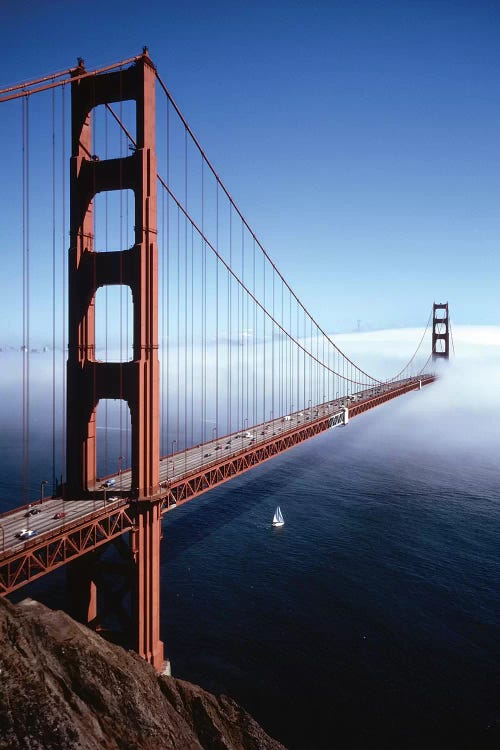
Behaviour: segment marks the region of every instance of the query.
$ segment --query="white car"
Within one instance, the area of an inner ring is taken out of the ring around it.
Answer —
[[[16,534],[16,537],[23,540],[28,539],[35,535],[39,534],[38,530],[32,529],[24,529],[22,530]]]

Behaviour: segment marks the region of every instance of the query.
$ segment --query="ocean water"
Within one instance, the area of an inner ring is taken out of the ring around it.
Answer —
[[[444,381],[387,404],[301,446],[167,514],[162,545],[162,636],[174,675],[235,698],[275,737],[292,750],[332,750],[336,748],[500,748],[500,560],[500,428],[488,403],[487,391],[479,398],[462,398],[464,384]],[[57,573],[13,596],[35,595],[53,606],[64,606],[63,574]],[[278,503],[286,520],[283,529],[272,529],[271,519]]]

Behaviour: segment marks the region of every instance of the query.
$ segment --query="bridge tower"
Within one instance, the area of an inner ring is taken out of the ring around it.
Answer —
[[[72,151],[70,173],[70,235],[68,292],[69,317],[67,380],[67,482],[65,493],[68,499],[87,497],[95,488],[97,477],[96,442],[96,409],[102,398],[125,399],[130,409],[132,440],[131,452],[132,486],[136,510],[136,527],[131,540],[134,575],[132,604],[136,651],[160,670],[163,662],[163,645],[159,637],[159,563],[161,528],[159,489],[159,403],[157,196],[157,174],[155,144],[155,69],[145,48],[143,55],[127,69],[86,77],[83,62],[73,71],[72,94]],[[100,362],[95,359],[95,296],[99,286],[127,284],[133,294],[133,360],[125,362]],[[107,252],[95,252],[94,245],[93,200],[97,192],[131,189],[135,197],[135,234],[133,247]],[[133,99],[136,104],[136,149],[127,157],[102,160],[92,153],[92,111],[96,106]],[[96,591],[84,556],[69,572],[74,609],[84,621],[91,622],[96,618]]]
[[[449,359],[449,319],[448,302],[444,303],[433,303],[433,319],[432,342],[432,354],[433,360],[442,358]]]

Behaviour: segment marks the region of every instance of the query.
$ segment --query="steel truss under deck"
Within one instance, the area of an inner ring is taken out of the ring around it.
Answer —
[[[134,510],[131,503],[124,499],[121,505],[114,505],[112,509],[102,509],[81,521],[68,524],[53,532],[48,532],[42,537],[31,540],[25,544],[23,549],[7,552],[0,555],[0,595],[5,595],[81,556],[104,545],[135,527]]]
[[[308,423],[302,424],[294,429],[270,438],[263,443],[249,447],[235,455],[186,477],[167,483],[167,492],[162,501],[162,513],[190,500],[295,446],[332,428],[346,423],[346,412],[343,410],[334,415],[330,414]],[[358,403],[354,403],[348,407],[348,418],[350,419],[410,391],[415,390],[434,381],[436,376],[425,376],[420,379],[414,380],[398,388],[374,395]]]

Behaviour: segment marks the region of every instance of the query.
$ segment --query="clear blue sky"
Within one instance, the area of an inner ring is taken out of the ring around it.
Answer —
[[[465,324],[499,324],[498,290],[500,275],[500,4],[483,0],[364,2],[168,2],[91,2],[21,1],[0,4],[0,37],[2,48],[1,86],[72,66],[81,55],[89,69],[136,54],[147,44],[154,62],[209,156],[264,246],[311,312],[329,331],[354,329],[358,321],[373,328],[425,324],[432,301],[450,301],[452,320]]]

